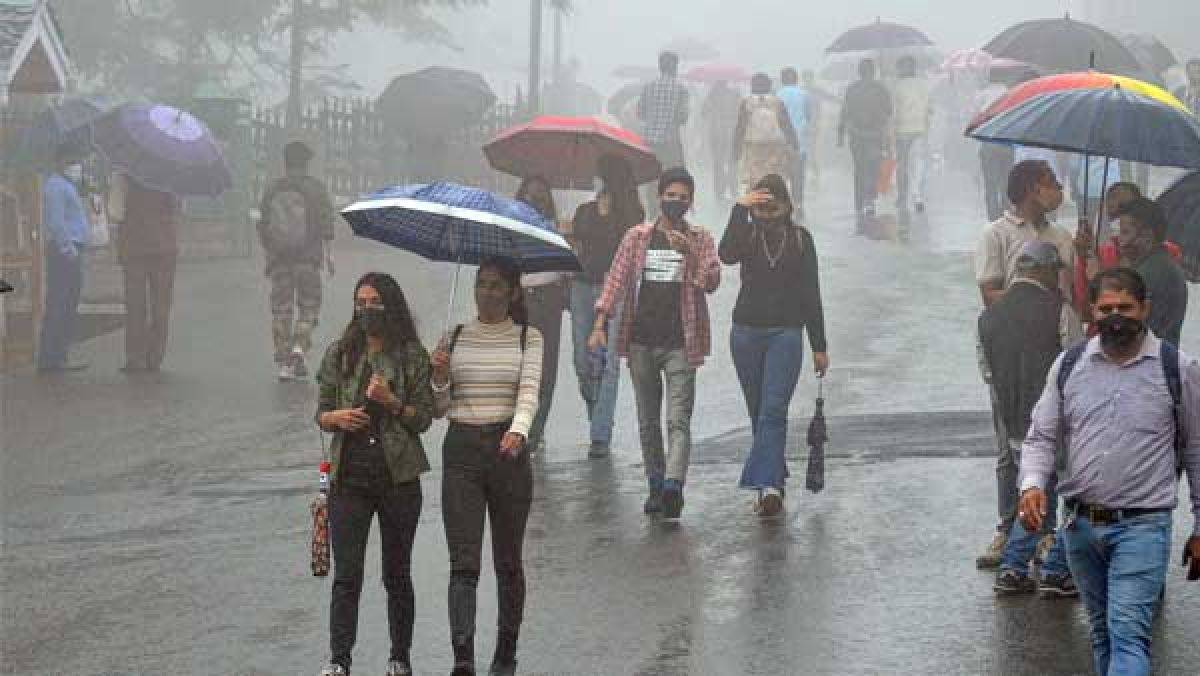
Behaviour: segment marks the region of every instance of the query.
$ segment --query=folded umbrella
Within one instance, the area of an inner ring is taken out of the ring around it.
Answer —
[[[822,376],[818,380],[818,396],[816,400],[814,414],[807,432],[807,442],[810,447],[809,458],[806,476],[806,488],[813,493],[817,493],[823,490],[825,483],[824,477],[825,471],[825,451],[824,447],[828,440],[827,427],[824,413],[823,382]]]
[[[596,174],[599,157],[610,155],[626,160],[630,165],[637,183],[652,181],[660,175],[661,167],[653,152],[638,135],[589,117],[541,116],[528,123],[505,130],[484,146],[483,150],[492,167],[501,172],[520,177],[542,177],[555,189],[591,189]]]
[[[1164,210],[1168,225],[1167,239],[1179,245],[1182,251],[1182,267],[1189,280],[1193,282],[1200,281],[1200,171],[1194,171],[1180,178],[1159,197],[1157,201]]]
[[[93,144],[111,164],[148,188],[181,196],[217,196],[232,187],[232,177],[218,142],[203,122],[187,112],[170,106],[138,104],[124,106],[94,123]]]

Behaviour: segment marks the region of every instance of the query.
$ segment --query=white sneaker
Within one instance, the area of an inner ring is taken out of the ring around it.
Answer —
[[[299,347],[295,347],[291,354],[291,364],[293,371],[294,378],[303,378],[307,377],[308,373],[303,350]]]
[[[295,367],[290,361],[280,365],[280,369],[278,375],[278,379],[281,381],[290,381],[296,379]]]
[[[764,517],[772,517],[781,513],[784,507],[783,494],[778,488],[768,488],[763,491],[761,503],[760,515]]]
[[[348,672],[343,666],[336,664],[330,664],[322,669],[319,676],[347,676]]]

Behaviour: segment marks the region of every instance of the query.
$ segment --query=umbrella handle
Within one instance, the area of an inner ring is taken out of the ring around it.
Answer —
[[[443,331],[443,335],[448,335],[450,329],[450,325],[454,303],[456,299],[460,273],[462,265],[462,244],[461,239],[456,238],[455,241],[458,247],[457,258],[452,279],[451,292],[448,301]]]

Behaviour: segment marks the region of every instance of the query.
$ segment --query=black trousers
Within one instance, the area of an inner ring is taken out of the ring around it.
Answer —
[[[883,141],[881,137],[871,136],[851,136],[849,141],[854,167],[854,190],[855,208],[860,220],[867,209],[874,210],[880,171],[883,158]]]
[[[363,584],[365,552],[372,519],[378,513],[381,542],[383,582],[387,595],[388,618],[392,658],[408,664],[414,625],[414,594],[411,573],[411,555],[422,504],[422,494],[419,479],[398,485],[392,482],[380,448],[352,448],[329,497],[329,522],[334,571],[330,617],[330,641],[332,661],[350,669],[357,632],[359,602]]]
[[[1001,217],[1008,204],[1007,191],[1008,176],[1013,166],[1014,154],[1010,147],[995,144],[983,143],[980,152],[981,171],[988,219],[993,222]]]
[[[556,386],[561,339],[562,316],[567,304],[567,287],[565,282],[555,282],[545,285],[525,288],[525,296],[530,325],[538,329],[543,338],[543,351],[542,372],[539,391],[539,404],[528,437],[530,451],[543,439]]]
[[[498,634],[503,639],[515,643],[523,617],[526,587],[522,558],[523,541],[532,500],[533,476],[528,451],[513,459],[500,458],[499,443],[510,425],[506,423],[482,426],[452,423],[446,435],[443,449],[444,467],[442,492],[443,518],[450,556],[451,574],[448,591],[449,624],[456,659],[472,659],[476,614],[476,593],[480,570],[485,513],[490,524],[493,559],[498,589]]]

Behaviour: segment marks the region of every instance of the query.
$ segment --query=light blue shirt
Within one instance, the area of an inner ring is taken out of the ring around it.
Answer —
[[[796,134],[798,143],[798,153],[805,154],[807,150],[807,126],[810,103],[810,95],[806,90],[796,84],[779,88],[777,96],[784,104]]]
[[[47,237],[56,244],[61,253],[72,258],[78,255],[88,242],[90,227],[82,200],[74,184],[60,174],[56,173],[48,176],[43,184],[43,222]]]

